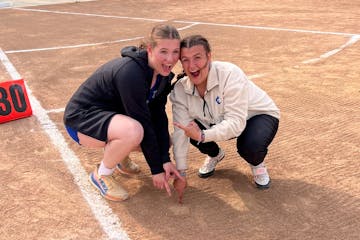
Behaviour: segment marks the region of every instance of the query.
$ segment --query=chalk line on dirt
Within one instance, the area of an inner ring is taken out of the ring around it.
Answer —
[[[304,64],[314,63],[326,58],[327,58],[338,53],[339,52],[355,43],[360,39],[360,35],[356,35],[354,36],[353,36],[344,44],[340,46],[340,47],[333,50],[327,52],[323,54],[318,58],[311,59],[303,61],[301,62]]]
[[[346,33],[340,32],[320,31],[314,30],[298,29],[284,28],[274,27],[256,26],[248,25],[230,24],[218,23],[191,21],[176,20],[172,22],[179,23],[184,23],[194,25],[208,25],[213,26],[234,27],[238,28],[257,29],[261,30],[282,31],[293,32],[306,33],[325,34],[330,35],[353,36],[359,35],[359,33]],[[164,22],[169,20],[159,19],[146,18],[134,17],[123,16],[109,15],[99,14],[83,13],[75,12],[57,11],[45,10],[41,9],[13,8],[17,10],[26,11],[43,12],[47,13],[66,14],[84,16],[89,16],[107,18],[127,19],[134,20],[147,21],[160,22]]]
[[[118,43],[122,42],[138,40],[144,38],[142,37],[133,37],[135,38],[122,39],[118,40],[101,42],[97,43],[80,44],[76,45],[60,46],[55,47],[41,48],[30,49],[20,50],[15,50],[5,51],[6,54],[17,53],[33,52],[38,51],[44,51],[55,50],[66,49],[75,48],[88,47],[102,45]]]
[[[108,237],[108,239],[120,239],[129,240],[128,236],[121,227],[121,223],[117,215],[112,212],[112,210],[104,199],[92,189],[92,187],[88,181],[88,175],[82,166],[79,159],[75,154],[68,146],[63,136],[58,129],[53,121],[49,117],[45,109],[41,105],[37,98],[33,95],[31,90],[24,80],[24,82],[32,108],[34,115],[40,123],[43,129],[47,134],[55,147],[59,152],[64,162],[73,176],[74,177],[74,181],[78,186],[83,196],[87,202],[95,217]],[[20,75],[15,68],[1,48],[0,49],[0,60],[13,80],[21,79]]]
[[[255,26],[248,25],[228,24],[220,23],[202,22],[184,21],[176,20],[173,22],[179,23],[183,23],[201,25],[217,26],[241,28],[263,30],[278,31],[295,32],[302,33],[323,34],[330,35],[351,36],[355,36],[360,34],[348,33],[339,32],[321,31],[311,30],[301,29],[297,29],[283,28],[275,27]]]
[[[319,34],[325,34],[345,36],[351,36],[351,39],[340,47],[323,54],[318,58],[311,59],[302,61],[303,64],[315,63],[321,60],[329,57],[339,52],[345,48],[357,42],[360,38],[359,34],[346,33],[336,32],[332,32],[297,29],[281,28],[258,26],[252,26],[232,24],[211,23],[207,22],[180,21],[179,21],[173,21],[179,23],[186,23],[190,25],[179,28],[177,28],[181,31],[192,27],[198,25],[208,25],[228,27],[233,27],[254,29],[263,30],[283,31],[294,32],[306,33]],[[96,43],[90,43],[74,45],[43,48],[28,49],[18,50],[11,50],[5,51],[6,54],[31,52],[40,51],[57,50],[61,49],[86,47],[109,44],[117,43],[121,42],[137,40],[144,37],[135,37],[133,38],[123,39],[112,41],[108,41]],[[30,11],[61,14],[66,14],[97,17],[114,18],[126,19],[141,20],[160,22],[166,21],[166,20],[159,19],[139,18],[135,17],[119,16],[96,14],[82,13],[74,12],[54,11],[38,9],[14,8],[13,9],[24,11]]]
[[[302,61],[302,64],[314,63],[331,56],[350,46],[356,42],[360,39],[360,35],[356,34],[348,33],[321,31],[309,30],[297,29],[281,28],[258,26],[252,26],[232,24],[211,23],[207,22],[179,21],[173,21],[179,23],[186,23],[190,25],[188,25],[177,29],[180,31],[199,25],[209,25],[227,27],[233,27],[254,29],[261,30],[283,31],[303,33],[322,34],[345,36],[351,36],[350,40],[346,43],[339,47],[335,49],[323,54],[318,58],[311,59]],[[135,38],[122,39],[113,41],[109,41],[94,43],[90,43],[74,45],[53,47],[18,50],[13,50],[5,51],[6,54],[31,52],[55,50],[71,48],[75,48],[88,47],[92,46],[110,44],[141,39],[142,37],[133,37]],[[137,17],[117,16],[109,15],[95,14],[72,12],[54,11],[38,9],[14,8],[13,9],[24,11],[29,11],[50,13],[61,14],[66,14],[97,17],[125,19],[142,20],[160,22],[167,21],[160,19],[138,18]],[[248,77],[250,79],[263,77],[267,74],[257,74]],[[62,112],[65,110],[63,108],[48,110],[47,113],[52,112]]]
[[[148,18],[134,17],[121,16],[111,15],[96,14],[86,13],[73,12],[59,11],[53,11],[49,10],[37,9],[31,8],[33,9],[23,8],[12,8],[16,10],[27,11],[39,12],[48,13],[62,14],[71,15],[86,16],[97,17],[108,18],[123,19],[127,19],[144,21],[159,22],[163,22],[167,20],[157,19]]]

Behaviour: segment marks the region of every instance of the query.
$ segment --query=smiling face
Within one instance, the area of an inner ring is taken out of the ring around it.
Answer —
[[[206,86],[207,78],[209,72],[211,59],[211,53],[206,51],[203,45],[195,45],[189,48],[185,47],[181,47],[181,56],[180,60],[183,68],[186,74],[190,79],[196,86]]]
[[[159,74],[163,76],[168,76],[175,65],[179,59],[180,51],[180,39],[158,39],[155,46],[148,46],[147,48],[149,65],[154,69],[155,74]]]

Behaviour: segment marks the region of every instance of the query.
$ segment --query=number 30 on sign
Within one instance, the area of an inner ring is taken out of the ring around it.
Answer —
[[[13,80],[4,82],[0,82],[0,123],[6,122],[30,116],[32,115],[32,111],[30,103],[27,94],[23,79],[18,80]]]

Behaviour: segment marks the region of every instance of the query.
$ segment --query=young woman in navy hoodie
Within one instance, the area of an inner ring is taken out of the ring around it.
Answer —
[[[89,177],[90,181],[99,191],[102,196],[109,200],[116,201],[122,201],[129,197],[127,192],[114,177],[115,168],[123,172],[136,174],[140,171],[138,165],[128,157],[131,152],[140,148],[150,168],[154,186],[159,189],[166,189],[167,193],[171,195],[169,184],[170,175],[183,179],[171,162],[169,154],[170,142],[168,128],[168,119],[165,111],[165,107],[171,87],[171,81],[174,75],[171,71],[179,59],[180,49],[180,36],[176,28],[168,25],[160,24],[153,28],[148,38],[138,47],[127,47],[121,50],[121,56],[106,63],[94,72],[76,91],[67,104],[64,115],[64,122],[69,135],[82,146],[104,148],[103,158]]]

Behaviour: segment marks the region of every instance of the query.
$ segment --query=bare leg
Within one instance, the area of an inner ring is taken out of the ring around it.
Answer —
[[[122,115],[115,115],[112,119],[109,126],[108,133],[108,142],[105,147],[104,154],[104,163],[107,168],[115,168],[116,164],[123,160],[127,156],[128,156],[133,149],[140,144],[143,138],[143,129],[141,124],[137,121],[129,117]]]
[[[102,141],[96,139],[78,132],[78,136],[80,144],[83,146],[94,148],[100,148],[105,147],[106,143]]]
[[[85,135],[84,134],[78,133],[80,144],[89,147],[97,147],[99,148],[104,147],[104,156],[103,160],[104,164],[107,168],[111,169],[115,168],[116,164],[120,162],[127,156],[135,149],[139,146],[142,140],[143,136],[143,129],[140,123],[133,119],[124,115],[117,114],[111,119],[108,130],[108,142],[106,143]]]

